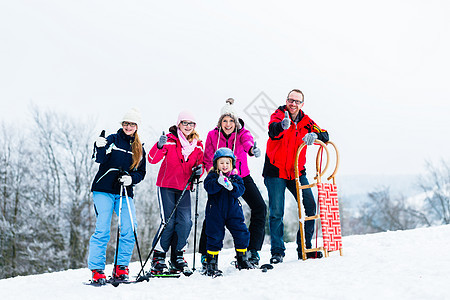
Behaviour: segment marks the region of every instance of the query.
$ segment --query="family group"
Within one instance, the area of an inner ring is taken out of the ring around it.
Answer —
[[[169,128],[167,134],[162,134],[147,154],[144,149],[138,134],[141,118],[139,111],[132,109],[125,114],[121,121],[121,127],[117,132],[106,137],[102,134],[95,141],[93,158],[100,165],[91,187],[96,217],[96,226],[89,245],[88,267],[92,272],[92,282],[106,283],[105,269],[107,244],[110,238],[111,217],[114,211],[120,218],[120,242],[117,247],[112,277],[128,281],[129,273],[128,267],[136,241],[136,211],[133,199],[133,187],[144,179],[146,172],[146,159],[151,164],[161,163],[156,183],[162,224],[153,241],[153,256],[149,273],[155,275],[170,272],[180,272],[188,268],[184,253],[192,225],[190,191],[195,179],[203,178],[203,186],[208,196],[199,244],[203,274],[210,276],[221,276],[218,266],[218,255],[222,248],[226,227],[232,235],[236,252],[236,266],[239,270],[255,268],[259,263],[259,253],[264,241],[267,206],[250,173],[247,158],[259,158],[262,154],[252,135],[233,107],[234,100],[230,98],[221,110],[217,125],[208,134],[204,145],[196,129],[196,118],[190,111],[181,111],[175,124]],[[303,110],[304,94],[295,88],[288,93],[284,105],[278,107],[268,120],[268,137],[263,170],[264,183],[268,193],[269,223],[271,247],[271,263],[281,263],[285,254],[283,219],[286,187],[297,200],[294,169],[296,152],[300,144],[312,145],[316,139],[328,142],[328,131],[321,129]],[[311,189],[302,189],[302,198],[306,216],[316,215],[316,204]],[[300,181],[302,185],[308,185],[305,168],[306,156],[306,146],[299,155]],[[311,248],[311,240],[314,233],[314,220],[305,221],[305,236],[306,248]],[[251,214],[247,228],[240,199],[248,204]],[[322,252],[307,253],[309,258],[321,258]],[[302,256],[299,231],[297,238],[299,260]],[[170,251],[169,267],[166,264],[166,254]]]

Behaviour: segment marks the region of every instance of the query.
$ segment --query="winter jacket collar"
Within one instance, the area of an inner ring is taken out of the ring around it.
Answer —
[[[130,143],[130,144],[133,143],[135,138],[133,134],[133,136],[128,136],[130,135],[125,134],[122,128],[120,128],[117,132],[117,133],[119,136],[121,138],[126,141]]]

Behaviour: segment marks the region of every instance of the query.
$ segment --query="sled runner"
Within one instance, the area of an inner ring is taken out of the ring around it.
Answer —
[[[329,140],[326,144],[316,138],[315,143],[320,145],[316,158],[316,175],[314,178],[315,182],[311,184],[302,186],[299,177],[298,159],[301,152],[306,144],[302,143],[297,151],[296,157],[295,170],[298,206],[302,256],[303,261],[307,259],[307,253],[318,251],[324,251],[325,257],[329,257],[329,252],[339,250],[341,256],[343,255],[342,248],[342,242],[337,187],[335,181],[335,176],[337,172],[339,164],[339,154],[336,145]],[[304,222],[310,220],[316,219],[321,221],[323,241],[323,247],[319,247],[306,250],[305,241]],[[300,197],[302,189],[312,188],[316,186],[318,190],[319,213],[314,216],[305,216],[303,204]],[[336,154],[336,165],[334,171],[327,179],[329,182],[332,178],[332,183],[326,182],[321,182],[321,178],[328,168],[329,162],[329,151],[327,147],[329,144],[333,146]],[[324,149],[327,157],[325,168],[321,172],[321,159]]]

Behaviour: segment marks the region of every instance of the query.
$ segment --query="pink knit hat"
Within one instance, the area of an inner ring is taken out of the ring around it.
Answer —
[[[177,125],[176,123],[177,127],[179,125],[181,121],[190,121],[196,123],[196,121],[194,115],[189,111],[185,110],[185,111],[180,112],[178,116]]]

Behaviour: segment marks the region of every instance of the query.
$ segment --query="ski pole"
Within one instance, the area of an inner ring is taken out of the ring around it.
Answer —
[[[122,188],[123,188],[125,192],[125,196],[129,213],[131,223],[134,234],[136,246],[141,266],[142,268],[143,266],[140,249],[137,236],[136,230],[133,217],[132,214],[130,204],[126,187],[125,188],[122,184]]]
[[[121,185],[121,189],[120,193],[121,193],[119,205],[118,222],[118,226],[116,240],[116,244],[115,257],[113,273],[114,277],[116,276],[116,272],[118,256],[118,252],[120,236],[121,220],[122,201],[123,185]]]
[[[166,222],[161,223],[160,227],[161,229],[143,265],[136,278],[137,278],[136,281],[140,282],[148,279],[144,277],[146,276],[140,276],[141,272],[144,275],[144,268],[150,257],[154,251],[155,248],[161,238],[162,234],[175,213],[176,210],[181,200],[190,184],[193,180],[195,173],[196,172],[193,172],[190,177],[185,187],[180,195],[180,196],[175,204],[175,205],[166,221]]]
[[[196,271],[195,266],[196,246],[197,228],[197,221],[199,216],[198,211],[198,201],[199,185],[200,181],[199,178],[197,178],[196,183],[197,187],[196,188],[196,193],[195,210],[195,214],[194,233],[194,241],[193,260],[193,266],[192,271]]]

